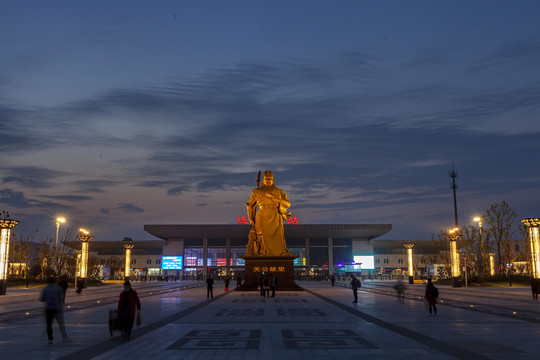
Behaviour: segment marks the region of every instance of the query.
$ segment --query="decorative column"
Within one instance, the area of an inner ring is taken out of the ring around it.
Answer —
[[[415,244],[409,243],[408,244],[404,244],[404,246],[407,250],[408,268],[408,272],[409,284],[413,284],[414,282],[414,276],[413,257],[413,252],[412,250]]]
[[[230,238],[226,238],[226,276],[230,276],[231,274],[231,253]]]
[[[134,243],[132,239],[124,236],[124,241],[123,239],[122,244],[125,249],[125,280],[129,280],[130,275],[131,261],[131,251],[134,247]]]
[[[494,276],[495,274],[495,263],[494,259],[495,253],[489,253],[489,260],[490,276]]]
[[[334,274],[334,270],[333,253],[333,240],[332,238],[328,238],[328,268],[329,272],[328,275],[331,276]]]
[[[80,229],[80,235],[76,237],[82,242],[81,251],[81,255],[79,272],[80,280],[84,282],[84,287],[86,287],[86,282],[88,266],[88,257],[89,243],[93,238],[93,236],[90,236],[88,231],[84,229]]]
[[[540,236],[539,232],[540,218],[525,218],[520,221],[529,228],[529,236],[531,255],[531,269],[532,277],[536,279],[540,279]]]
[[[11,227],[12,229],[14,227],[20,222],[15,220],[9,219],[9,214],[4,212],[4,218],[0,220],[0,295],[6,295],[7,278],[9,257],[9,247]]]
[[[459,228],[455,228],[451,230],[446,236],[449,241],[450,247],[449,251],[451,259],[451,263],[452,287],[459,287],[459,279],[460,275],[459,262],[459,254],[457,248],[457,241],[459,237]]]
[[[208,240],[207,238],[203,238],[203,275],[202,280],[206,280],[208,276],[208,261],[207,263],[208,255]]]
[[[77,279],[80,278],[80,269],[81,257],[82,251],[80,250],[75,250],[76,256],[76,261],[75,276],[75,280],[74,282],[76,288],[77,286]]]

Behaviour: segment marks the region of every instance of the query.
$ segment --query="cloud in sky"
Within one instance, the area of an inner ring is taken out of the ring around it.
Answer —
[[[330,20],[323,11],[309,10],[315,18],[332,25],[322,31],[314,19],[297,22],[295,6],[283,21],[285,28],[305,31],[289,36],[263,18],[261,27],[251,20],[238,23],[258,30],[261,38],[225,27],[220,34],[222,42],[201,31],[196,22],[184,21],[182,36],[173,40],[177,25],[170,16],[144,35],[142,21],[158,17],[155,8],[129,18],[112,9],[113,19],[91,10],[81,24],[69,22],[42,28],[57,40],[48,47],[10,40],[7,53],[0,60],[0,112],[0,151],[1,206],[13,214],[31,212],[33,222],[38,214],[45,229],[56,211],[70,213],[72,223],[93,227],[102,239],[129,237],[149,238],[141,228],[146,223],[232,223],[242,214],[258,170],[273,169],[277,185],[286,190],[293,203],[292,212],[303,223],[394,223],[390,238],[427,238],[453,221],[452,197],[448,173],[453,159],[459,172],[458,206],[463,218],[487,208],[491,203],[506,200],[524,217],[535,211],[534,196],[538,191],[539,170],[528,165],[537,162],[540,104],[540,72],[534,64],[539,55],[540,28],[531,32],[533,18],[525,5],[521,20],[514,19],[488,36],[476,27],[478,19],[472,15],[480,5],[473,5],[470,14],[457,14],[449,8],[439,27],[422,29],[442,14],[426,5],[421,22],[414,26],[382,17],[380,21],[342,22],[352,14],[337,9],[338,18]],[[199,6],[178,11],[182,18]],[[490,27],[496,16],[488,15],[483,21]],[[458,17],[462,20],[460,27],[448,20]],[[10,29],[20,26],[5,18]],[[26,30],[16,36],[34,37]],[[383,34],[379,32],[382,23],[388,24]],[[208,47],[199,49],[196,39]],[[28,90],[28,80],[36,85]]]

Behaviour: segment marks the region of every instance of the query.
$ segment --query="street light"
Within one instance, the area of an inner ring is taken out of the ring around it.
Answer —
[[[413,258],[413,252],[412,250],[415,244],[411,243],[407,243],[409,244],[404,244],[404,246],[407,250],[408,266],[408,272],[409,284],[414,284],[414,277]]]
[[[93,238],[87,230],[80,228],[80,235],[76,237],[81,241],[82,245],[81,250],[81,254],[80,265],[79,270],[80,280],[86,284],[87,273],[88,263],[88,253],[89,243]]]
[[[480,259],[480,263],[482,267],[482,273],[483,273],[485,266],[484,260],[485,258],[484,253],[483,238],[482,219],[480,216],[473,217],[473,221],[478,223],[479,227],[479,247],[480,251],[479,255]]]
[[[56,220],[56,237],[55,246],[58,247],[58,243],[59,231],[60,225],[66,221],[65,218],[61,217],[58,217]]]
[[[531,253],[531,270],[533,278],[537,279],[540,278],[540,236],[539,232],[540,218],[525,218],[520,221],[529,228],[529,238]]]
[[[9,219],[9,214],[4,212],[4,218],[0,220],[0,295],[6,295],[7,278],[9,257],[9,247],[11,227],[12,229],[14,227],[20,222],[15,220]]]
[[[459,255],[457,249],[457,240],[459,237],[459,228],[456,227],[450,230],[446,236],[449,241],[450,245],[451,266],[452,284],[453,287],[459,287],[459,281],[458,279],[460,275],[459,262]]]
[[[122,243],[125,249],[125,280],[129,280],[130,273],[131,257],[131,250],[134,246],[134,241],[130,238],[124,237],[124,239]]]

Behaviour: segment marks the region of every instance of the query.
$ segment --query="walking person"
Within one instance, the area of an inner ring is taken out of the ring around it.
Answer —
[[[428,283],[426,287],[425,294],[425,298],[428,303],[429,307],[429,314],[432,314],[432,310],[435,315],[437,315],[437,311],[436,304],[438,296],[438,289],[433,285],[431,277],[427,279]]]
[[[241,287],[241,280],[242,278],[240,274],[239,273],[236,277],[236,283],[237,281],[236,290],[239,290]]]
[[[532,294],[533,299],[538,300],[538,295],[540,284],[539,280],[535,278],[531,278],[530,281],[531,288]]]
[[[208,278],[206,279],[207,289],[207,298],[213,298],[213,285],[214,281],[212,277],[212,275],[208,275]]]
[[[330,279],[332,287],[333,285],[334,287],[336,279],[334,275],[331,275]]]
[[[360,280],[353,275],[351,275],[351,287],[353,292],[354,298],[353,304],[358,302],[358,297],[357,292],[359,287],[361,287],[361,283]]]
[[[276,276],[272,274],[270,274],[270,281],[269,279],[271,293],[272,293],[271,297],[275,297],[275,291],[277,284],[278,280]]]
[[[227,276],[224,281],[225,285],[225,292],[228,292],[229,290],[230,281],[230,277],[228,276]]]
[[[260,295],[264,297],[264,281],[265,277],[264,273],[262,273],[260,278],[259,279],[259,283]]]
[[[141,304],[137,292],[131,288],[130,282],[127,279],[124,283],[124,290],[120,294],[117,309],[117,314],[119,319],[120,329],[123,336],[128,340],[130,339],[131,332],[136,315],[136,311],[140,312],[141,308]]]
[[[43,289],[40,297],[40,301],[45,303],[46,327],[49,344],[53,344],[54,339],[53,335],[52,322],[54,318],[57,321],[63,340],[67,342],[68,338],[65,328],[63,311],[64,303],[64,291],[62,287],[55,283],[55,277],[49,277],[47,286]]]
[[[398,300],[399,303],[404,303],[404,292],[406,288],[406,287],[403,282],[404,281],[398,280],[398,282],[394,287],[394,288],[397,292]]]
[[[268,277],[268,276],[265,275],[263,279],[263,297],[269,297],[270,291],[270,281]]]

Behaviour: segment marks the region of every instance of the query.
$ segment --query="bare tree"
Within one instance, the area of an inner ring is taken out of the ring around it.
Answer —
[[[515,211],[509,207],[505,200],[500,203],[491,204],[484,217],[487,227],[487,231],[495,243],[498,259],[498,264],[502,271],[505,264],[510,262],[512,257],[510,252],[511,246],[511,242],[514,232],[512,228],[513,223],[517,215]]]
[[[464,226],[461,231],[460,241],[459,245],[465,249],[465,257],[468,267],[472,264],[474,264],[473,270],[478,275],[482,274],[484,270],[482,265],[477,256],[479,244],[479,229],[474,226]]]
[[[27,234],[25,234],[23,229],[18,236],[15,232],[11,232],[12,239],[10,243],[10,262],[18,264],[18,269],[11,269],[21,278],[27,279],[30,263],[31,254],[30,253],[30,243],[32,243],[38,230],[37,229]]]
[[[441,260],[444,267],[445,272],[444,277],[448,277],[451,272],[451,260],[448,241],[446,237],[446,232],[441,229],[438,235],[432,234],[431,239],[435,242],[438,252],[438,256]]]

